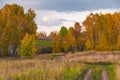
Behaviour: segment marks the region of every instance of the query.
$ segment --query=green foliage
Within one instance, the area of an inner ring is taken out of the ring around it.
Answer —
[[[74,69],[64,69],[63,72],[64,80],[70,80],[74,79],[79,72],[78,73],[79,69],[78,71],[75,67]]]
[[[67,33],[67,28],[63,26],[62,26],[60,30],[60,34],[63,38]]]
[[[117,80],[116,72],[116,68],[115,65],[111,65],[107,66],[107,64],[105,67],[108,73],[109,80]]]
[[[35,52],[35,36],[33,35],[29,35],[31,34],[26,33],[25,37],[24,37],[22,41],[21,39],[21,41],[20,45],[21,43],[20,48],[20,55],[19,53],[20,56],[33,55]]]

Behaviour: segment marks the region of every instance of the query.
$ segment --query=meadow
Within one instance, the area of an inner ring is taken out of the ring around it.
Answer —
[[[93,61],[83,60],[82,61],[79,59],[78,58],[75,60],[73,61],[69,59],[71,59],[77,55],[77,57],[83,57],[79,55],[81,55],[85,54],[84,56],[88,57],[89,58],[87,54],[89,53],[82,53],[84,54],[79,53],[69,54],[57,53],[59,54],[44,54],[28,57],[9,57],[1,58],[0,61],[0,80],[84,80],[86,74],[89,69],[92,69],[92,72],[90,76],[89,80],[101,80],[102,78],[102,71],[107,71],[109,80],[119,80],[118,75],[119,75],[119,71],[120,67],[119,66],[119,61],[117,61],[118,63],[116,63],[108,61],[98,62],[93,59]]]
[[[80,74],[83,67],[84,66],[78,63],[74,63],[64,62],[60,61],[62,62],[51,60],[46,60],[30,59],[23,59],[21,60],[2,60],[0,66],[0,80],[72,80],[76,78],[78,74],[79,75]]]
[[[42,40],[38,40],[37,39],[36,44],[41,45],[48,46],[52,46],[52,41]]]

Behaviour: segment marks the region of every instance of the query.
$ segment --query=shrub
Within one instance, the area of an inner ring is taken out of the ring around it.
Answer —
[[[35,39],[34,35],[29,35],[31,34],[26,33],[25,37],[24,37],[22,41],[21,39],[20,50],[20,54],[18,55],[23,56],[30,55],[34,54],[36,50],[35,49]]]

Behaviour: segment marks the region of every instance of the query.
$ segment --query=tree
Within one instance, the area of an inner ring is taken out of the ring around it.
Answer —
[[[64,32],[61,28],[61,32],[60,35],[61,33],[62,38],[61,40],[62,44],[61,42],[62,47],[66,53],[67,52],[74,50],[78,50],[81,51],[85,49],[88,50],[93,50],[106,51],[110,50],[109,51],[117,50],[115,49],[119,50],[119,45],[120,41],[119,40],[120,36],[119,38],[120,32],[120,13],[116,13],[112,14],[108,13],[109,14],[95,14],[91,13],[91,14],[87,16],[86,20],[83,22],[83,26],[84,26],[86,30],[83,33],[81,30],[82,27],[81,27],[79,22],[75,22],[74,27],[70,27],[65,36],[62,33]],[[62,37],[64,36],[64,38]]]
[[[35,18],[35,14],[33,10],[31,9],[29,9],[27,13],[24,13],[24,8],[21,6],[14,4],[11,5],[7,4],[2,8],[0,10],[0,53],[2,57],[2,53],[4,55],[18,55],[18,50],[20,43],[20,42],[23,38],[25,36],[26,32],[32,35],[32,34],[36,34],[37,26],[34,20]]]
[[[38,39],[41,38],[46,38],[47,36],[45,32],[39,32],[38,35]]]
[[[82,27],[79,22],[75,22],[74,27],[74,34],[76,41],[77,49],[78,51],[82,51],[84,49],[85,45],[85,37],[82,32],[81,29],[82,31]]]
[[[79,35],[80,37],[81,32],[81,28],[83,27],[81,27],[79,22],[75,22],[74,27],[74,34],[76,39]]]
[[[35,36],[33,35],[31,35],[27,33],[26,34],[23,39],[23,41],[22,39],[20,45],[20,49],[19,53],[20,51],[19,55],[22,56],[33,55],[35,52],[36,51],[35,46]]]
[[[108,42],[106,37],[104,33],[101,33],[100,38],[98,42],[98,45],[96,46],[96,50],[101,51],[107,51],[108,49]]]
[[[89,39],[88,43],[90,40],[91,42],[89,43],[93,43],[91,44],[92,46],[91,45],[92,49],[96,49],[95,48],[97,44],[98,37],[99,27],[99,22],[100,24],[99,19],[99,14],[95,14],[91,13],[89,16],[88,15],[86,19],[83,23],[84,27],[85,25],[86,30],[86,34],[87,38],[86,37],[87,41]]]
[[[120,36],[119,34],[116,46],[116,50],[120,50]]]
[[[87,51],[88,50],[92,50],[93,49],[92,44],[91,42],[93,41],[87,40],[85,46]]]
[[[51,31],[49,36],[53,41],[55,39],[57,35],[57,31]]]
[[[120,17],[120,13],[109,14],[111,13],[106,14],[102,15],[104,14],[93,14],[91,13],[86,19],[83,24],[84,24],[84,25],[86,29],[86,36],[87,36],[86,40],[92,41],[90,42],[92,45],[92,49],[103,50],[116,50],[116,47],[115,47],[117,44],[118,38],[120,37],[118,37],[120,33],[120,26],[119,28],[120,24],[120,20],[119,22]]]
[[[85,49],[85,45],[86,39],[85,41],[85,36],[82,35],[78,37],[76,41],[77,47],[77,48],[79,51],[83,51]]]
[[[60,30],[60,34],[63,38],[67,33],[67,28],[63,26],[62,26]]]
[[[52,45],[53,54],[54,53],[58,53],[62,52],[62,46],[63,40],[62,42],[62,37],[59,33],[54,39]]]
[[[67,52],[71,51],[74,52],[76,48],[76,40],[74,36],[74,32],[72,27],[70,27],[65,37],[63,44],[64,51]]]

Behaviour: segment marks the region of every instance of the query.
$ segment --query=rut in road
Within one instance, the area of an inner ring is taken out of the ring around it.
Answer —
[[[83,80],[89,80],[90,77],[92,72],[92,69],[89,69],[86,74]]]
[[[108,77],[107,71],[103,70],[105,71],[102,71],[102,80],[109,80]]]

